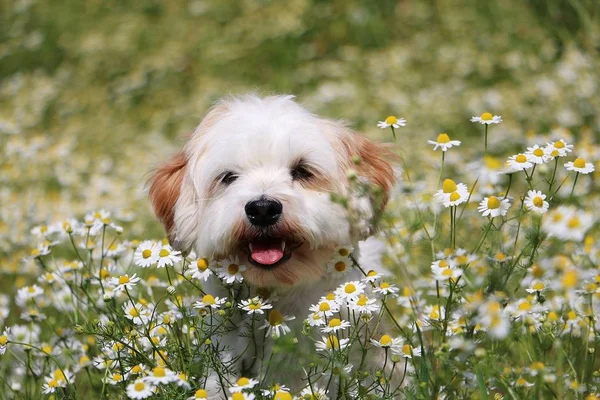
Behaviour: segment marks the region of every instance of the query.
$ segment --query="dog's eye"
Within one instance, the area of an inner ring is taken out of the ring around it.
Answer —
[[[293,180],[308,180],[314,176],[314,174],[310,171],[308,167],[303,165],[298,165],[291,170],[291,175]]]
[[[238,175],[232,172],[225,172],[222,176],[220,180],[222,184],[229,185],[235,181],[238,177]]]

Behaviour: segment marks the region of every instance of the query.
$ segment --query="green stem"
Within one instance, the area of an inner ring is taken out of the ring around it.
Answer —
[[[579,172],[577,172],[575,178],[571,191],[569,196],[569,200],[570,200],[574,192],[575,186],[577,182],[579,174]]]

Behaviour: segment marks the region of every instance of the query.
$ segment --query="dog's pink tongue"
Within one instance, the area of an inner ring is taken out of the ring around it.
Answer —
[[[254,243],[252,247],[252,251],[251,256],[253,260],[261,264],[267,265],[271,265],[276,263],[283,258],[284,254],[280,243]]]

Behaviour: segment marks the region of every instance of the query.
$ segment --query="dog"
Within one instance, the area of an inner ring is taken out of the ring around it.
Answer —
[[[277,300],[272,303],[283,314],[296,316],[295,332],[299,333],[310,306],[345,281],[361,279],[362,275],[356,268],[342,278],[331,278],[325,270],[337,246],[352,245],[359,263],[363,262],[361,254],[372,253],[375,245],[363,241],[374,233],[377,221],[385,206],[394,181],[394,174],[389,159],[391,153],[384,147],[351,130],[346,124],[314,115],[296,102],[291,95],[271,96],[244,95],[221,100],[208,112],[180,151],[155,171],[150,183],[149,196],[156,215],[164,225],[170,242],[173,247],[185,253],[193,251],[199,256],[217,259],[236,259],[246,266],[243,277],[249,288],[249,296],[276,290]],[[237,361],[231,375],[260,374],[262,361],[255,362],[257,349],[248,357],[237,357],[247,345],[239,332],[234,332],[226,339],[229,359]],[[224,290],[222,284],[209,285],[205,290],[211,294]],[[214,390],[224,392],[214,381]],[[269,344],[263,344],[269,354]]]

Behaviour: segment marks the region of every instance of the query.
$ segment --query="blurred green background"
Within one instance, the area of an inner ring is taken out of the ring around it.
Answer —
[[[600,125],[598,87],[599,83],[600,9],[598,0],[541,1],[505,0],[429,0],[425,1],[357,0],[195,0],[159,1],[1,0],[0,17],[0,204],[0,250],[23,242],[31,225],[102,207],[133,212],[143,223],[134,224],[134,234],[162,235],[149,210],[143,188],[151,168],[181,145],[183,136],[194,129],[211,103],[225,95],[252,91],[296,94],[309,109],[329,117],[346,119],[369,135],[389,141],[388,133],[375,128],[376,122],[393,113],[409,120],[400,139],[400,148],[411,154],[426,150],[425,140],[444,130],[462,141],[481,133],[481,127],[467,121],[486,110],[502,116],[506,122],[494,129],[491,148],[499,153],[524,136],[563,128],[563,135],[586,133],[597,138]]]

